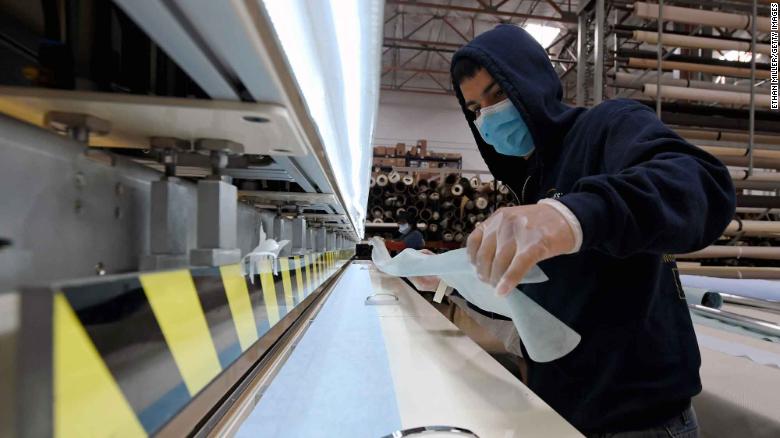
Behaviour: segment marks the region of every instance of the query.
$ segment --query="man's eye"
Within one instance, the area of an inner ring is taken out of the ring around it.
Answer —
[[[481,110],[478,106],[478,108],[473,109],[473,111],[475,115],[475,116],[479,116]]]
[[[496,96],[499,97],[503,97],[505,94],[502,89],[501,91],[500,89],[496,92]]]

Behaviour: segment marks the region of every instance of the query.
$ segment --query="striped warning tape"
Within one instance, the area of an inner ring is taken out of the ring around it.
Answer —
[[[95,282],[57,288],[48,306],[51,317],[48,331],[52,349],[48,380],[51,386],[47,393],[53,401],[49,435],[60,437],[105,436],[145,436],[157,432],[214,379],[325,281],[334,270],[353,255],[353,251],[333,251],[325,253],[279,258],[276,273],[268,259],[260,264],[259,280],[249,281],[243,276],[239,265],[148,273],[110,278]],[[31,414],[22,421],[37,421],[41,416]],[[28,362],[35,363],[34,355],[26,354]],[[23,424],[20,430],[32,430]],[[39,423],[34,430],[42,430]]]

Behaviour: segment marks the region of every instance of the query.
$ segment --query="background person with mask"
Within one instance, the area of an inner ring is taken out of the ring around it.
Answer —
[[[509,185],[522,205],[499,210],[476,228],[467,241],[468,253],[481,279],[495,285],[499,294],[509,293],[532,266],[538,263],[550,281],[522,286],[526,294],[583,336],[580,345],[567,356],[548,363],[528,362],[528,386],[583,433],[590,436],[698,436],[698,427],[690,399],[702,390],[699,375],[700,358],[695,334],[674,262],[667,254],[684,253],[704,248],[721,234],[735,212],[735,192],[727,169],[717,159],[683,140],[657,118],[653,111],[638,102],[624,99],[608,100],[590,109],[569,107],[561,102],[562,87],[545,51],[527,32],[513,25],[502,25],[477,37],[453,56],[451,71],[457,97],[483,157],[495,178]]]
[[[405,213],[397,217],[397,222],[399,226],[400,239],[404,244],[406,248],[410,248],[420,250],[423,248],[425,243],[422,232],[417,227],[416,218]]]

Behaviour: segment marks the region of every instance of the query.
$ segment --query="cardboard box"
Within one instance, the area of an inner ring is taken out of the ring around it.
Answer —
[[[384,158],[382,157],[376,158],[376,156],[373,160],[373,166],[386,167],[391,167],[395,165],[395,160],[391,158]]]
[[[404,158],[395,158],[394,161],[394,166],[401,167],[405,167],[406,165],[406,159]]]
[[[386,147],[382,146],[375,146],[373,149],[373,155],[381,157],[386,155],[387,149]]]
[[[405,143],[397,143],[395,147],[395,156],[404,156],[406,153],[406,147]]]
[[[427,145],[427,140],[425,139],[421,139],[417,141],[417,146],[419,155],[425,158],[428,154]]]

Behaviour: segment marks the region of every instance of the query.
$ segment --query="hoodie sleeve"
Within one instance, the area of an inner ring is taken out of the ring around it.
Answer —
[[[718,238],[733,217],[735,209],[735,190],[728,171],[719,160],[685,141],[660,121],[650,109],[637,102],[610,113],[605,127],[595,141],[604,173],[581,178],[574,185],[571,191],[559,199],[579,218],[583,233],[582,249],[597,249],[618,257],[625,257],[637,253],[685,253],[703,248]]]

